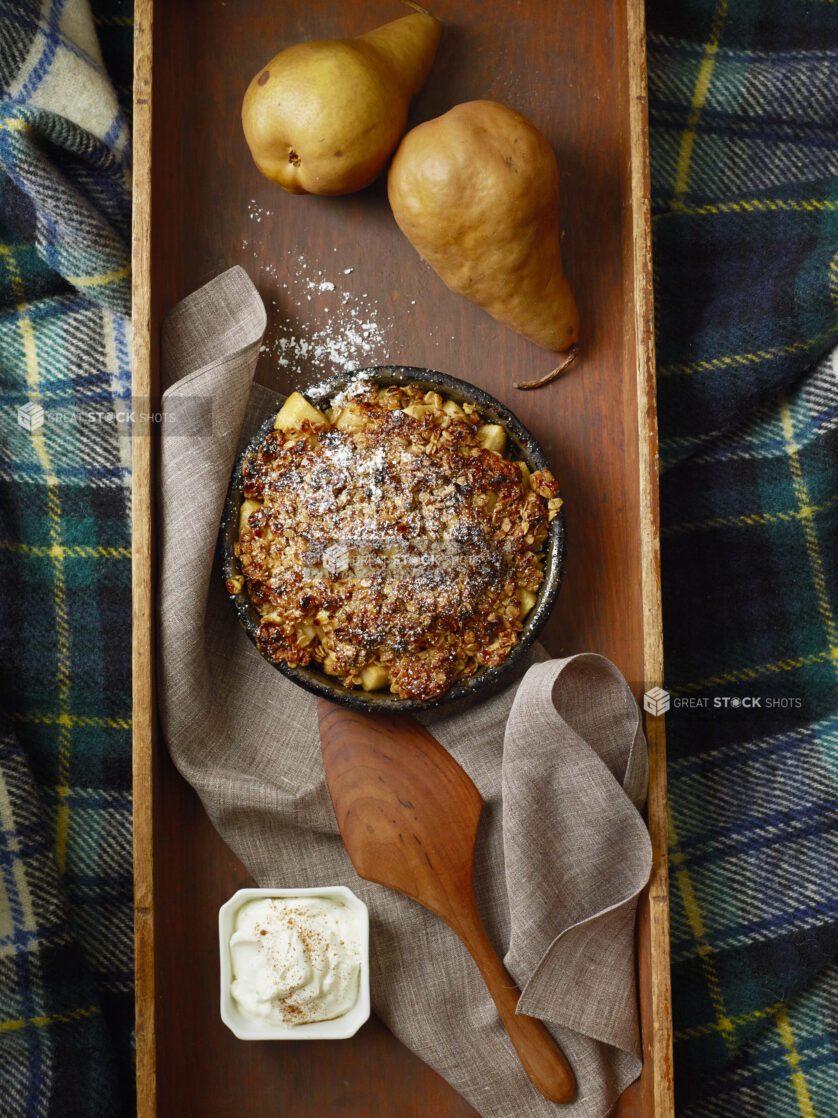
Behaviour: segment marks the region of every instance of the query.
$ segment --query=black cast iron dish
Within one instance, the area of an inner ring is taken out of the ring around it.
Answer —
[[[522,667],[525,657],[550,614],[560,587],[565,548],[564,512],[562,508],[549,526],[545,549],[544,576],[535,605],[529,614],[516,644],[501,665],[480,670],[472,676],[457,682],[441,697],[431,700],[402,699],[388,691],[372,692],[346,688],[339,680],[326,674],[318,666],[292,667],[280,662],[268,661],[285,676],[307,690],[323,698],[366,712],[404,712],[429,710],[454,703],[462,704],[479,694],[484,697],[497,688],[500,681]],[[459,403],[469,402],[477,408],[483,421],[503,426],[507,434],[510,457],[525,461],[532,472],[550,468],[546,457],[533,437],[506,407],[483,390],[451,376],[426,369],[401,366],[386,366],[348,372],[301,392],[315,406],[328,407],[330,400],[360,374],[368,375],[376,384],[414,384],[437,391]],[[242,469],[245,458],[254,452],[273,427],[275,410],[254,434],[235,464],[222,516],[219,540],[223,580],[242,574],[233,548],[238,535],[239,511],[243,497]],[[241,623],[254,645],[260,618],[244,586],[240,593],[229,595]]]

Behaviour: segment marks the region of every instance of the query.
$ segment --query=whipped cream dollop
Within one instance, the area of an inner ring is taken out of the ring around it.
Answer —
[[[242,1012],[264,1023],[293,1025],[333,1019],[347,1012],[358,999],[361,961],[359,926],[355,915],[339,898],[324,896],[256,898],[244,904],[236,913],[235,928],[230,940],[233,979],[230,992]]]

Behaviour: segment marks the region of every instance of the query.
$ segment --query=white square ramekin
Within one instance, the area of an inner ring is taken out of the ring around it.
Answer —
[[[369,961],[369,919],[367,907],[351,890],[342,886],[305,888],[247,888],[238,891],[219,909],[220,984],[220,1008],[222,1020],[237,1037],[244,1040],[288,1040],[345,1039],[354,1035],[370,1016]],[[236,913],[245,902],[258,898],[309,897],[316,896],[333,897],[342,901],[357,917],[360,935],[360,974],[358,1000],[348,1012],[331,1020],[293,1025],[255,1023],[242,1013],[231,994],[232,976],[232,962],[229,944],[235,927]]]

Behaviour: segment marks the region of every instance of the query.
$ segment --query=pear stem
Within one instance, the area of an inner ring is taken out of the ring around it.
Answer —
[[[540,379],[534,381],[515,383],[512,386],[517,389],[526,390],[539,388],[550,383],[559,377],[562,373],[566,371],[574,361],[577,355],[578,349],[577,345],[573,344],[568,350],[563,360],[550,372]]]

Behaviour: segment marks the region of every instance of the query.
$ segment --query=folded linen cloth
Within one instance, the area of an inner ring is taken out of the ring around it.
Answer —
[[[522,681],[464,712],[422,718],[474,780],[485,802],[475,857],[475,889],[490,936],[522,990],[520,1010],[544,1019],[570,1060],[578,1080],[577,1101],[561,1109],[543,1099],[524,1074],[486,989],[464,947],[444,923],[406,897],[358,878],[342,845],[323,774],[314,699],[262,659],[239,626],[224,591],[215,553],[221,510],[238,446],[281,401],[252,381],[266,317],[259,295],[242,269],[232,268],[174,307],[163,328],[164,415],[173,418],[161,442],[160,706],[165,736],[176,766],[199,793],[215,826],[261,886],[347,884],[368,903],[371,917],[371,978],[374,1009],[396,1035],[459,1090],[485,1118],[542,1118],[562,1112],[573,1118],[601,1118],[641,1069],[634,971],[634,920],[637,896],[650,875],[651,847],[640,812],[646,795],[647,760],[637,704],[615,666],[592,654],[532,664]],[[176,437],[192,411],[205,418],[208,398],[213,402],[209,437]]]

